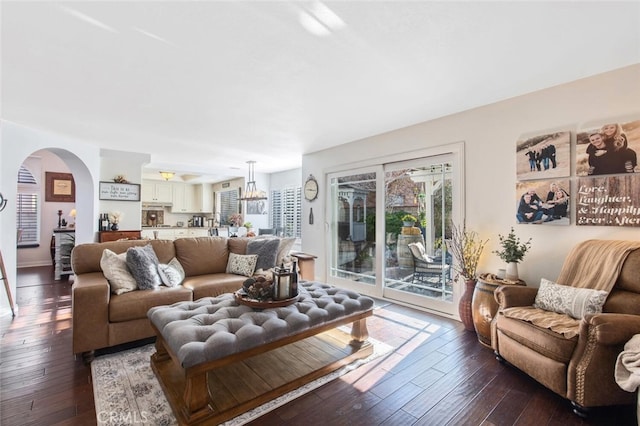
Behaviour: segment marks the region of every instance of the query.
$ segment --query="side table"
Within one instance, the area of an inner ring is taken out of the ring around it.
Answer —
[[[497,276],[488,273],[480,275],[476,283],[475,289],[472,300],[472,313],[474,325],[480,343],[491,348],[491,323],[497,312],[498,306],[494,296],[494,292],[497,287],[504,285],[519,285],[523,286],[527,284],[523,280],[513,281],[498,278]]]

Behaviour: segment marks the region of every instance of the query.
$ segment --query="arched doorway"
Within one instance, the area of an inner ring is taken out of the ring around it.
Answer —
[[[9,122],[3,121],[0,130],[2,134],[2,142],[0,161],[0,185],[3,195],[8,201],[7,207],[0,215],[0,247],[7,272],[7,278],[14,296],[16,287],[17,255],[16,245],[17,241],[16,222],[17,177],[20,166],[32,153],[44,149],[56,154],[67,166],[74,177],[76,184],[76,203],[78,213],[76,217],[76,239],[80,242],[89,242],[95,240],[95,229],[93,217],[97,217],[98,205],[96,186],[98,181],[98,176],[92,173],[100,170],[100,148],[94,145],[53,134],[43,132]],[[0,295],[0,315],[10,315],[11,313],[6,295]]]

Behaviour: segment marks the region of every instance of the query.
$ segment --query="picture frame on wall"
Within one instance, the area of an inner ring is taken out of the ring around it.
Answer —
[[[260,200],[256,201],[247,201],[247,214],[252,215],[265,215],[268,213],[267,202],[266,200]]]
[[[640,119],[619,121],[613,120],[607,120],[599,124],[586,127],[576,133],[576,175],[581,177],[590,176],[610,175],[634,173],[640,173],[637,156],[640,152]]]
[[[558,132],[546,133],[527,137],[523,137],[518,140],[516,146],[516,168],[517,180],[521,181],[526,180],[566,177],[570,175],[570,158],[571,143],[570,139],[571,131],[556,131]]]
[[[123,183],[113,182],[107,182],[101,181],[99,184],[99,199],[102,200],[127,201],[140,201],[140,184]]]
[[[570,225],[570,220],[571,199],[570,194],[570,182],[567,177],[566,179],[557,179],[517,182],[516,185],[516,223],[521,224]]]
[[[72,174],[68,173],[52,172],[45,172],[45,202],[75,202],[75,183]]]

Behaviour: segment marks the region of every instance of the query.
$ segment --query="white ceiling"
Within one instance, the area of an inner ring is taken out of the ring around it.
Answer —
[[[299,167],[304,154],[640,62],[640,2],[558,2],[521,1],[517,2],[234,2],[192,1],[86,2],[1,2],[2,119],[70,136],[116,150],[151,153],[150,171],[165,169],[217,179],[246,175],[246,160],[256,160],[255,173],[267,173]]]

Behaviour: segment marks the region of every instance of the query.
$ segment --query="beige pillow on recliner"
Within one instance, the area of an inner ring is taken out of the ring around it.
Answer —
[[[561,285],[543,278],[542,279],[533,306],[540,309],[565,314],[577,319],[583,318],[585,314],[590,314],[601,313],[604,304],[609,292],[591,289],[574,287]]]
[[[100,262],[100,266],[104,274],[110,285],[111,292],[118,295],[135,290],[137,290],[137,283],[130,272],[126,262],[126,253],[117,254],[111,250],[107,249],[104,249]]]

